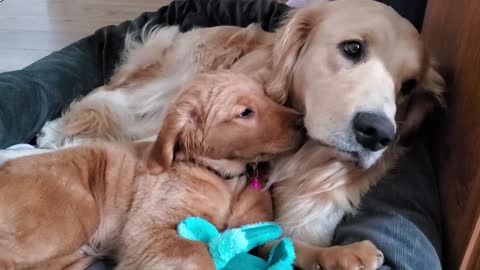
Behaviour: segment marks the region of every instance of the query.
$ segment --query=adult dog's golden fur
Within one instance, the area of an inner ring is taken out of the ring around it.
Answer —
[[[164,116],[164,108],[179,92],[179,86],[195,73],[207,70],[225,68],[244,73],[266,85],[268,95],[280,103],[286,103],[305,115],[305,124],[310,141],[295,154],[279,158],[273,168],[270,184],[273,189],[275,219],[296,242],[297,265],[304,269],[319,267],[326,269],[378,269],[384,258],[371,242],[360,242],[349,246],[327,248],[338,223],[345,214],[354,212],[363,194],[385,174],[402,152],[401,140],[420,125],[425,115],[435,106],[442,104],[443,80],[433,67],[433,62],[414,27],[391,8],[371,0],[337,0],[292,11],[276,33],[267,33],[254,26],[246,28],[220,27],[193,30],[181,35],[176,28],[167,28],[152,32],[142,45],[127,41],[126,61],[119,67],[110,84],[96,90],[84,99],[72,105],[63,117],[47,124],[38,140],[41,145],[54,148],[67,144],[79,144],[99,139],[122,140],[142,140],[154,135],[158,124]],[[392,126],[395,136],[388,146],[373,150],[359,143],[353,124],[356,115],[367,112],[381,118]],[[361,47],[361,53],[354,57],[345,52],[352,43]],[[70,129],[83,121],[83,128]],[[90,117],[82,117],[88,111],[94,111]]]
[[[270,95],[280,101],[286,101],[305,115],[305,124],[310,140],[295,154],[278,159],[272,170],[270,181],[274,203],[275,221],[282,225],[285,233],[296,240],[297,259],[296,263],[304,269],[315,267],[323,269],[376,269],[383,264],[383,255],[368,241],[356,243],[348,246],[328,248],[336,226],[346,213],[354,213],[362,197],[392,166],[403,151],[401,140],[419,126],[425,116],[434,106],[443,104],[442,94],[444,86],[443,80],[435,70],[430,57],[414,27],[390,8],[372,1],[360,0],[356,1],[338,1],[295,11],[280,30],[273,52],[274,58],[274,78],[267,89]],[[387,148],[377,151],[370,151],[361,147],[353,135],[351,122],[355,114],[363,111],[374,112],[390,119],[396,128],[396,138]],[[341,53],[342,43],[350,40],[360,41],[365,47],[364,57],[358,62],[353,61]]]
[[[0,170],[0,269],[82,269],[91,257],[107,254],[116,254],[119,264],[115,269],[215,269],[206,245],[200,242],[187,240],[177,235],[176,226],[184,217],[195,216],[206,218],[220,230],[248,223],[271,220],[273,216],[270,196],[267,191],[257,191],[249,187],[244,172],[247,162],[265,161],[282,152],[296,150],[304,138],[298,124],[300,116],[297,112],[272,101],[265,93],[261,85],[239,74],[221,73],[202,75],[192,81],[169,109],[156,143],[143,142],[131,145],[103,144],[74,147],[48,153],[19,158],[5,163]]]

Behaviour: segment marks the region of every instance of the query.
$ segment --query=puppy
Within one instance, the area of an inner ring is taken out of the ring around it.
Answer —
[[[248,187],[245,172],[246,163],[269,160],[277,154],[296,150],[302,141],[301,118],[299,114],[272,101],[264,92],[262,86],[243,75],[220,72],[200,76],[189,83],[168,110],[157,139],[154,143],[138,143],[131,146],[108,144],[74,147],[48,153],[29,156],[7,161],[0,169],[0,269],[62,269],[69,265],[67,259],[78,260],[80,251],[88,257],[116,255],[119,264],[115,269],[216,269],[205,244],[180,238],[176,232],[176,223],[189,216],[205,217],[220,230],[244,224],[272,219],[272,207],[268,192],[260,192]]]

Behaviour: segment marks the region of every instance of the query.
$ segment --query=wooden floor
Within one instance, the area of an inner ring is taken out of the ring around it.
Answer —
[[[0,0],[0,72],[20,69],[56,50],[60,49],[81,38],[90,34],[95,30],[103,26],[114,24],[136,17],[145,11],[153,11],[170,2],[170,0],[4,0]]]

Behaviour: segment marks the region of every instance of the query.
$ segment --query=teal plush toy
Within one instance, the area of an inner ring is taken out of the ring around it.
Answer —
[[[196,217],[189,217],[180,222],[177,227],[177,231],[179,235],[190,240],[203,242],[208,245],[209,250],[213,260],[218,270],[288,270],[293,269],[293,265],[295,254],[292,242],[287,238],[281,239],[272,249],[268,260],[266,261],[248,253],[252,249],[268,242],[279,238],[282,234],[282,230],[277,224],[270,222],[265,222],[242,226],[238,228],[229,229],[221,233],[216,229],[214,225],[202,218]]]

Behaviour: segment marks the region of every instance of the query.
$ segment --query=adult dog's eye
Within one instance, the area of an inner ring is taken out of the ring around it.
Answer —
[[[414,79],[410,79],[403,82],[400,91],[401,95],[406,96],[411,94],[417,83],[418,82]]]
[[[249,109],[251,108],[246,108],[240,113],[239,117],[242,118],[249,118],[253,116],[254,114],[253,110]]]
[[[343,52],[344,56],[353,61],[359,61],[364,55],[364,46],[362,42],[357,40],[348,40],[350,41],[345,41],[343,42],[339,45],[342,52]]]

